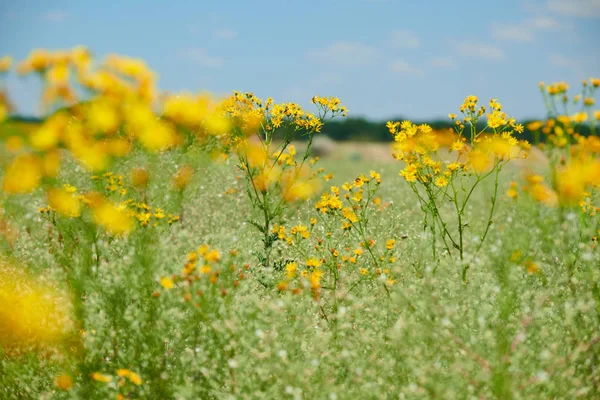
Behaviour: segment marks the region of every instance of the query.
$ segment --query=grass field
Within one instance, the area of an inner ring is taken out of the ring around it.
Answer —
[[[335,176],[331,183],[340,184],[371,168],[381,172],[382,182],[378,195],[387,207],[374,211],[369,237],[379,244],[395,238],[394,262],[389,264],[395,283],[389,287],[374,273],[372,261],[360,254],[356,263],[342,262],[335,298],[325,286],[319,301],[304,293],[279,292],[277,285],[287,271],[261,268],[254,255],[261,244],[249,222],[257,213],[248,202],[233,159],[217,165],[200,154],[174,155],[151,160],[140,153],[114,170],[125,173],[133,165],[148,165],[151,178],[146,202],[176,213],[183,204],[183,220],[171,226],[140,228],[122,239],[102,238],[88,248],[74,220],[45,221],[36,210],[46,203],[43,195],[11,199],[4,204],[18,235],[12,246],[3,245],[4,262],[26,267],[29,274],[62,290],[73,289],[69,276],[84,274],[82,310],[75,310],[77,337],[45,348],[38,356],[5,349],[0,366],[1,398],[110,398],[119,394],[137,398],[595,398],[599,387],[599,258],[573,212],[562,218],[556,209],[545,209],[527,198],[515,200],[502,196],[487,244],[476,254],[477,236],[470,231],[480,229],[485,217],[481,211],[492,188],[482,190],[467,211],[468,227],[465,240],[469,243],[463,263],[468,266],[468,284],[461,279],[462,263],[443,254],[434,262],[429,254],[429,239],[413,193],[398,175],[396,166],[385,163],[322,160],[322,165]],[[167,291],[159,283],[161,277],[180,274],[188,253],[205,243],[223,255],[219,266],[226,276],[229,263],[246,277],[234,286],[228,276],[214,285],[200,282],[202,297],[187,289],[186,281]],[[317,223],[309,238],[290,247],[276,241],[273,259],[304,261],[301,255],[314,253],[315,239],[326,237],[324,227]],[[197,170],[180,203],[169,189],[170,177],[184,160]],[[310,200],[288,214],[286,225],[293,226],[315,215]],[[339,235],[333,244],[343,256],[360,246],[351,235]],[[91,183],[71,168],[60,178],[84,191]],[[136,371],[143,384],[118,384],[117,369]],[[64,393],[53,383],[62,373],[74,380],[74,387]],[[502,192],[517,171],[513,169],[502,173]],[[96,371],[114,379],[104,384],[89,378]],[[73,273],[72,269],[85,267],[91,270]],[[235,248],[237,256],[226,255]],[[361,267],[370,271],[361,276]]]
[[[54,110],[39,124],[14,123],[8,95],[0,95],[0,399],[578,399],[600,399],[600,198],[600,141],[594,129],[600,113],[591,109],[600,80],[592,79],[583,86],[583,98],[572,98],[579,112],[552,113],[569,102],[565,82],[540,86],[551,117],[527,125],[537,139],[533,145],[519,138],[525,127],[506,114],[496,98],[483,105],[471,95],[449,117],[455,130],[435,131],[428,125],[402,121],[386,123],[394,144],[328,143],[319,131],[331,117],[345,117],[347,110],[336,97],[313,97],[314,114],[293,103],[280,103],[237,92],[223,99],[206,94],[158,95],[153,74],[141,60],[112,55],[95,66],[87,49],[78,46],[68,52],[35,51],[16,68],[21,74],[36,73],[45,83],[42,102]],[[10,70],[12,59],[4,57],[0,70]],[[85,88],[91,95],[82,102],[75,96]]]

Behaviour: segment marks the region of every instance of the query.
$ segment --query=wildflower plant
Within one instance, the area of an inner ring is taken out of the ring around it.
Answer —
[[[220,100],[208,94],[157,94],[156,76],[142,60],[112,55],[98,64],[82,46],[67,51],[33,51],[16,72],[37,74],[43,81],[42,103],[49,114],[39,124],[15,121],[7,96],[0,97],[0,391],[1,399],[44,398],[124,399],[307,398],[599,398],[598,347],[600,343],[600,260],[595,189],[598,148],[596,136],[573,135],[572,145],[558,148],[556,174],[529,174],[525,184],[531,196],[566,211],[561,214],[520,198],[519,183],[510,183],[508,196],[498,196],[505,164],[522,153],[527,144],[515,140],[520,128],[493,100],[485,128],[480,121],[487,113],[469,97],[453,132],[439,132],[408,122],[387,124],[397,138],[396,153],[407,165],[401,174],[409,185],[385,178],[386,163],[331,160],[310,157],[311,140],[328,118],[346,113],[336,98],[313,98],[319,113],[309,114],[295,104],[264,102],[247,93]],[[434,263],[420,264],[430,249],[420,244],[423,216],[428,229],[435,228]],[[476,209],[489,217],[486,226],[473,223]],[[454,271],[469,268],[467,289]],[[0,57],[0,75],[11,67],[12,59]],[[470,241],[487,250],[470,257]],[[420,207],[408,201],[416,194]]]
[[[519,156],[521,151],[518,140],[514,135],[523,132],[523,127],[503,112],[501,104],[495,98],[489,102],[490,111],[486,114],[486,106],[478,106],[478,99],[474,96],[468,96],[460,107],[462,118],[458,118],[455,114],[448,115],[454,122],[455,139],[446,154],[442,154],[436,134],[427,124],[416,125],[409,121],[397,122],[388,122],[387,126],[394,138],[395,158],[405,163],[405,167],[400,173],[408,183],[417,197],[424,216],[423,228],[430,230],[432,239],[431,250],[433,258],[437,259],[437,240],[440,239],[448,255],[458,251],[460,259],[463,260],[465,249],[465,232],[469,224],[466,218],[466,212],[476,188],[490,177],[494,179],[494,189],[490,200],[485,228],[480,236],[477,251],[481,248],[492,224],[498,195],[499,175],[504,166],[512,159]],[[455,228],[450,222],[442,206],[451,202],[456,223]],[[483,116],[487,116],[487,123],[484,128],[480,128],[478,122]],[[528,144],[522,141],[521,146],[527,148]],[[466,281],[466,270],[464,266],[463,277]]]
[[[579,234],[574,238],[563,243],[574,255],[573,261],[568,263],[571,277],[573,267],[577,264],[581,251],[575,244],[587,240],[594,248],[600,228],[598,197],[598,189],[600,185],[600,139],[597,134],[596,125],[600,117],[600,112],[593,110],[597,90],[600,85],[600,79],[591,78],[582,82],[582,93],[569,97],[568,93],[569,86],[564,81],[546,85],[542,82],[539,86],[548,114],[546,121],[533,121],[527,127],[534,131],[548,161],[547,168],[540,168],[539,165],[529,167],[525,172],[526,183],[523,188],[533,200],[556,210],[559,220],[565,224],[574,223]],[[573,213],[579,217],[571,223],[567,217]]]
[[[264,101],[256,97],[251,93],[244,94],[236,92],[229,100],[226,110],[234,122],[231,143],[237,151],[239,166],[246,179],[246,192],[255,209],[261,214],[260,220],[249,221],[262,234],[263,252],[259,256],[261,263],[264,267],[270,267],[272,246],[276,236],[270,232],[274,222],[284,218],[288,205],[306,200],[315,195],[319,188],[319,183],[310,167],[317,160],[309,159],[312,141],[315,134],[320,132],[325,121],[340,115],[346,116],[347,111],[338,98],[331,97],[327,98],[316,96],[311,99],[319,111],[316,115],[305,111],[296,103],[274,103],[271,98]],[[296,160],[296,147],[290,143],[301,137],[306,139],[305,149],[299,160]]]
[[[381,283],[380,288],[389,296],[389,288],[395,284],[394,272],[397,259],[396,250],[396,241],[393,237],[378,243],[373,239],[374,233],[373,220],[379,218],[384,208],[380,208],[381,200],[375,195],[381,183],[381,175],[375,171],[371,171],[369,175],[361,174],[352,182],[345,182],[341,187],[333,186],[316,202],[309,226],[299,224],[288,228],[282,225],[275,225],[272,230],[284,247],[285,261],[283,271],[284,277],[277,285],[278,291],[299,294],[307,290],[316,301],[323,299],[322,313],[326,313],[325,308],[329,308],[333,316],[338,311],[339,303],[361,285],[376,287]]]

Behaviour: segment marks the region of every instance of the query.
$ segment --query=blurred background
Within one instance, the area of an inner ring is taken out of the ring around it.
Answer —
[[[308,1],[181,1],[173,2],[5,1],[0,4],[0,55],[12,55],[18,63],[34,48],[68,49],[78,45],[86,45],[98,60],[112,53],[142,58],[159,75],[158,88],[171,92],[186,90],[227,94],[233,90],[251,91],[260,97],[272,96],[277,101],[293,101],[307,107],[315,94],[338,96],[351,111],[343,126],[332,124],[327,133],[336,139],[391,139],[382,122],[391,119],[411,119],[422,121],[448,120],[447,114],[456,111],[466,95],[475,94],[486,103],[491,98],[499,98],[507,113],[523,121],[545,117],[545,108],[538,89],[538,82],[566,81],[576,91],[580,82],[600,72],[600,0],[503,1],[499,2],[464,1],[336,0]],[[38,116],[41,84],[35,76],[19,77],[14,71],[6,78],[5,85],[20,115]]]

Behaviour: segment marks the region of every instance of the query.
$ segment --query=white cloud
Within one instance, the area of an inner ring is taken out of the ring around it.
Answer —
[[[496,46],[479,42],[463,41],[455,44],[455,48],[458,53],[464,56],[479,58],[494,61],[496,61],[504,59],[504,51]]]
[[[224,29],[220,29],[213,31],[213,37],[219,39],[227,40],[229,39],[233,39],[238,36],[236,32],[232,30],[227,28],[222,28]]]
[[[413,32],[405,30],[395,30],[391,32],[390,42],[393,47],[400,48],[416,48],[420,47],[420,40],[418,36]]]
[[[547,9],[558,15],[572,17],[580,17],[584,18],[587,17],[591,18],[600,17],[600,0],[548,0],[546,4]]]
[[[543,30],[547,31],[556,30],[563,30],[564,26],[562,26],[555,18],[547,16],[536,16],[538,17],[531,18],[517,24],[500,24],[496,23],[492,25],[492,36],[497,40],[506,40],[524,42],[533,42],[537,32]]]
[[[451,69],[456,68],[457,64],[454,58],[450,57],[435,57],[430,60],[430,65],[433,67],[438,68]]]
[[[356,67],[371,64],[377,56],[377,52],[372,48],[360,43],[339,41],[333,43],[326,48],[313,50],[308,53],[309,58],[321,63],[326,64],[347,67]]]
[[[493,24],[492,27],[492,35],[495,39],[500,40],[507,40],[523,42],[531,42],[534,40],[534,36],[532,30],[528,27],[524,25],[515,25]]]
[[[199,48],[190,48],[188,49],[181,50],[176,54],[181,58],[195,63],[204,67],[213,68],[219,67],[223,65],[223,59],[221,58],[212,56],[207,53],[205,49]]]
[[[422,77],[425,75],[423,70],[417,67],[411,65],[407,62],[403,60],[394,60],[389,66],[390,71],[403,76]]]
[[[581,65],[581,60],[571,58],[558,54],[550,54],[548,58],[549,63],[555,67],[566,68],[579,68]]]
[[[528,22],[534,29],[547,30],[557,30],[561,28],[561,26],[555,18],[547,16],[540,16],[533,18],[529,19]]]
[[[68,15],[69,14],[63,11],[50,11],[42,14],[41,15],[41,19],[42,19],[49,22],[59,23],[63,22],[67,19]]]

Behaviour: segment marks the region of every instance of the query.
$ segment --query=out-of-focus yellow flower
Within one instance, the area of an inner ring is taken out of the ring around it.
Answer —
[[[39,159],[35,156],[31,154],[24,154],[18,156],[6,167],[3,180],[3,190],[5,193],[16,194],[28,193],[40,186],[43,172]]]
[[[11,56],[10,56],[7,55],[0,58],[0,73],[6,72],[10,70],[11,66],[12,66],[13,60]]]
[[[128,215],[126,211],[120,208],[112,202],[105,200],[92,207],[92,216],[94,223],[103,227],[110,233],[114,235],[122,235],[131,231],[134,227],[134,221],[131,216]]]
[[[206,119],[205,124],[205,128],[209,134],[214,135],[220,135],[225,134],[229,132],[231,128],[231,122],[226,116],[219,112],[215,112]]]
[[[101,171],[107,168],[110,159],[107,153],[107,148],[101,143],[88,140],[82,140],[75,143],[71,148],[73,154],[89,171]]]
[[[588,120],[588,114],[585,112],[580,112],[578,113],[577,113],[572,116],[572,120],[577,123],[582,123]]]
[[[81,208],[79,200],[71,193],[67,192],[65,189],[55,188],[49,190],[47,194],[49,206],[59,214],[63,216],[71,218],[78,217],[81,213]]]
[[[68,123],[69,117],[66,113],[60,113],[56,114],[49,118],[38,128],[32,132],[29,138],[29,141],[32,147],[39,150],[48,150],[54,148],[58,145],[62,132],[66,127]]]
[[[250,168],[263,168],[266,164],[269,157],[269,153],[268,149],[265,149],[260,143],[248,142],[241,150],[241,156],[245,157]]]
[[[127,155],[132,150],[132,145],[131,141],[125,138],[121,137],[110,138],[105,140],[104,142],[106,145],[107,153],[114,156],[119,157],[123,157]]]
[[[474,171],[479,174],[483,173],[489,170],[492,166],[492,162],[490,156],[482,151],[477,149],[476,149],[468,153],[468,164],[470,168]]]
[[[69,80],[70,76],[70,70],[68,65],[60,63],[53,66],[46,72],[46,77],[48,81],[51,85],[62,86],[68,85]]]
[[[96,381],[99,382],[104,383],[108,383],[112,382],[112,376],[103,374],[99,372],[95,372],[91,374],[91,378]]]
[[[86,72],[91,64],[92,58],[91,52],[84,46],[77,46],[71,50],[70,58],[72,63],[78,71],[81,74]]]
[[[517,187],[517,182],[513,181],[510,182],[510,187],[507,191],[506,193],[509,198],[513,199],[517,199],[519,195],[519,193]]]
[[[537,201],[545,204],[551,207],[558,205],[558,197],[554,191],[543,183],[538,183],[533,185],[528,189],[530,192],[532,197]]]
[[[313,179],[303,180],[305,179],[300,179],[295,181],[289,186],[282,186],[283,199],[288,202],[300,201],[309,199],[313,197],[317,194],[320,189],[321,185],[317,180]]]
[[[56,150],[48,151],[42,156],[41,165],[42,171],[44,176],[53,178],[57,175],[61,160],[59,151],[55,149]]]
[[[306,267],[311,268],[317,268],[321,266],[322,265],[322,261],[319,259],[313,257],[306,260]]]
[[[253,182],[257,190],[261,192],[265,192],[269,190],[272,186],[279,178],[281,174],[281,170],[276,166],[271,168],[267,167],[265,168],[253,178]]]
[[[168,277],[162,277],[160,280],[160,285],[164,288],[168,290],[173,288],[174,287],[174,283],[172,279]]]
[[[142,384],[142,380],[138,374],[134,372],[127,369],[120,369],[116,372],[119,377],[123,377],[127,378],[133,383],[138,386]]]
[[[541,121],[534,121],[527,124],[526,127],[529,131],[536,131],[540,129],[545,124]]]
[[[87,116],[87,126],[95,133],[99,133],[112,134],[120,127],[121,121],[117,106],[117,105],[107,99],[100,99],[92,101],[86,108],[87,110],[86,118]]]
[[[194,128],[200,127],[210,110],[214,109],[214,103],[210,95],[206,94],[195,96],[191,94],[185,93],[167,97],[164,102],[163,107],[163,116],[179,124]]]
[[[16,153],[18,152],[23,148],[24,142],[23,138],[19,136],[13,135],[14,136],[10,136],[6,139],[5,146],[6,148],[9,152]]]
[[[6,118],[8,114],[8,109],[4,104],[0,102],[0,123],[4,121]]]
[[[42,348],[60,345],[72,331],[74,324],[70,317],[71,308],[68,295],[57,290],[54,283],[46,282],[39,277],[31,277],[21,268],[14,268],[0,261],[0,325],[0,345],[8,349],[26,349],[32,347]]]
[[[166,150],[175,145],[176,139],[175,133],[173,127],[168,123],[156,120],[153,121],[143,126],[138,132],[138,138],[143,147],[152,152],[158,152]]]
[[[143,168],[136,168],[132,171],[131,178],[133,187],[137,189],[143,189],[147,187],[149,179],[149,174],[147,170]]]
[[[73,384],[73,380],[71,376],[68,374],[60,374],[54,381],[54,385],[61,390],[66,391],[72,388]]]
[[[22,75],[27,74],[33,71],[37,72],[41,72],[45,70],[51,63],[51,55],[48,51],[41,49],[36,49],[31,52],[26,60],[20,64],[17,68],[18,73]]]
[[[173,177],[173,187],[177,190],[181,191],[185,189],[189,184],[194,175],[194,168],[188,165],[185,165],[179,169]]]

